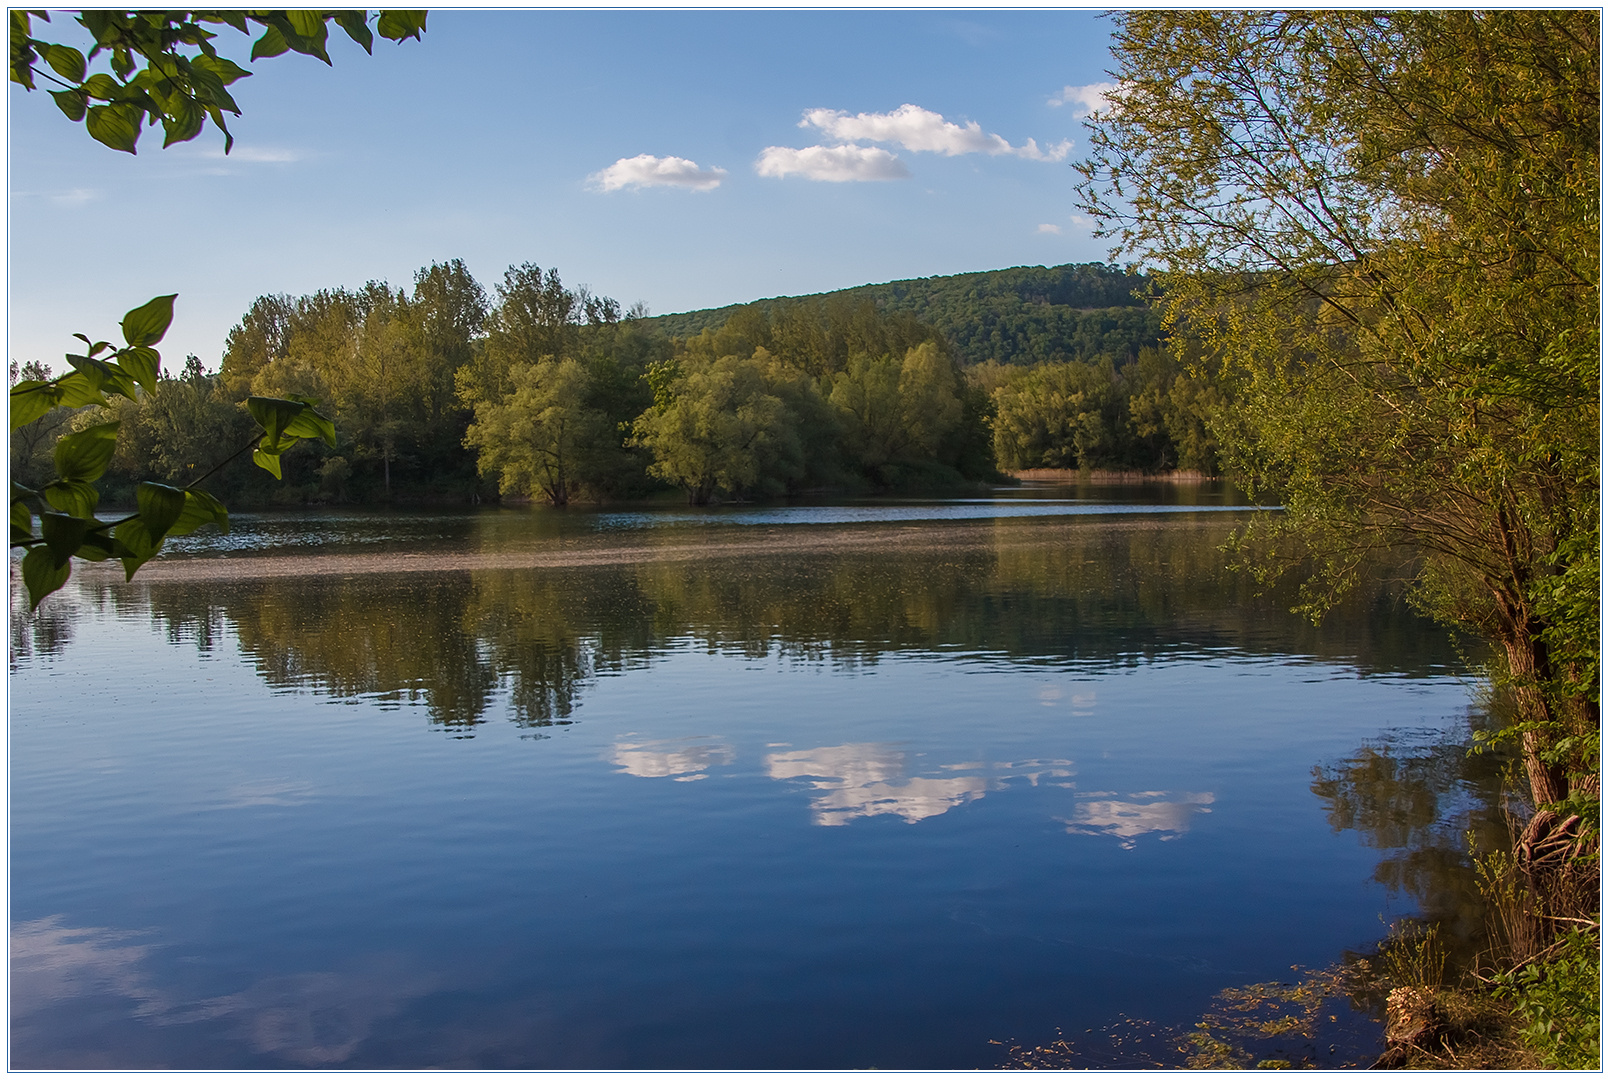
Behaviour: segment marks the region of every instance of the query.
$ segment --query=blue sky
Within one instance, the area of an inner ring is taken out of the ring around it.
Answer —
[[[228,159],[215,130],[169,150],[148,130],[135,157],[106,149],[64,119],[44,93],[9,88],[9,357],[61,365],[73,331],[113,338],[121,313],[159,293],[178,292],[175,324],[161,350],[173,370],[188,351],[216,367],[226,335],[257,295],[386,281],[403,286],[428,262],[461,257],[489,292],[513,262],[557,266],[565,280],[658,314],[917,276],[1105,258],[1107,249],[1074,214],[1070,163],[1083,153],[1080,89],[1104,82],[1110,24],[1093,11],[435,11],[422,42],[377,42],[373,58],[339,34],[332,37],[333,67],[293,54],[248,64],[249,39],[223,28],[219,47],[255,73],[232,88],[242,109]],[[73,43],[82,31],[60,14],[40,37]]]

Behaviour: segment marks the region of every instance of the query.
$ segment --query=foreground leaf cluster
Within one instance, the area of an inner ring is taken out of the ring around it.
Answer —
[[[56,440],[53,453],[54,477],[36,490],[12,479],[10,504],[11,548],[24,551],[21,568],[32,608],[68,581],[73,557],[91,561],[120,560],[129,579],[143,563],[157,554],[168,537],[184,536],[209,523],[228,531],[228,513],[223,503],[197,486],[211,471],[182,488],[149,481],[138,484],[135,513],[107,521],[95,516],[101,495],[96,486],[113,458],[120,424],[116,420],[85,426]],[[161,357],[154,347],[165,335],[173,319],[174,295],[166,295],[128,312],[120,324],[125,343],[121,348],[78,334],[86,352],[66,356],[71,371],[52,379],[23,379],[12,386],[9,397],[12,431],[38,422],[54,409],[110,405],[107,395],[129,399],[156,391]],[[318,438],[334,446],[336,433],[329,419],[315,411],[313,400],[252,397],[245,403],[261,433],[230,456],[251,450],[256,464],[278,477],[280,456],[304,438]]]
[[[83,123],[90,137],[113,149],[133,154],[143,128],[163,125],[165,147],[197,137],[209,118],[224,135],[226,155],[234,144],[223,114],[241,115],[228,87],[251,73],[218,53],[213,43],[217,36],[209,27],[228,27],[247,35],[262,30],[251,49],[251,60],[294,52],[332,63],[326,50],[331,22],[370,53],[375,31],[390,40],[418,39],[425,29],[425,11],[383,11],[371,31],[367,11],[241,10],[187,11],[81,11],[75,20],[95,41],[89,52],[34,36],[34,20],[50,23],[47,11],[18,9],[10,12],[10,79],[31,91],[41,84],[60,88],[48,91],[62,113],[74,123]],[[91,71],[94,61],[104,55],[109,70]]]

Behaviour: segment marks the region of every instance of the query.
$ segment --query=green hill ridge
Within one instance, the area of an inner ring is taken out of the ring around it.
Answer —
[[[734,314],[752,307],[766,312],[798,303],[852,308],[869,303],[884,313],[908,313],[947,336],[957,360],[967,366],[993,361],[1019,365],[1107,357],[1120,365],[1160,340],[1160,320],[1144,298],[1153,289],[1149,277],[1099,263],[1028,266],[864,285],[824,293],[762,299],[748,303],[651,317],[643,321],[656,332],[683,339],[723,325]]]

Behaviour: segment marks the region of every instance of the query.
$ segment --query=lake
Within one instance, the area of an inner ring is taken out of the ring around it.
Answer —
[[[1290,613],[1288,592],[1261,596],[1218,547],[1249,514],[1217,487],[1039,487],[965,500],[846,500],[784,505],[238,516],[232,535],[188,538],[129,582],[104,567],[84,567],[30,618],[13,572],[10,677],[11,1067],[22,1068],[950,1069],[1003,1065],[1006,1046],[1101,1030],[1127,1017],[1188,1029],[1217,991],[1332,963],[1424,906],[1426,891],[1381,870],[1474,797],[1464,778],[1445,777],[1420,831],[1366,829],[1332,781],[1391,747],[1456,745],[1471,721],[1473,685],[1445,631],[1412,614],[1383,577],[1317,627]],[[1329,1051],[1338,1065],[1370,1056],[1368,1022]]]

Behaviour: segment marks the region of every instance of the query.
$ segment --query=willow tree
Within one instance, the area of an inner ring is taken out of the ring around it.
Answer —
[[[1519,715],[1518,734],[1532,797],[1539,806],[1597,794],[1599,423],[1599,14],[1591,11],[1132,12],[1118,17],[1116,89],[1093,119],[1090,157],[1080,164],[1080,202],[1123,253],[1162,270],[1167,311],[1179,337],[1196,334],[1240,399],[1219,430],[1226,458],[1256,489],[1284,503],[1284,513],[1265,515],[1239,537],[1265,571],[1311,565],[1305,600],[1315,614],[1356,581],[1366,558],[1388,548],[1413,553],[1419,601],[1443,619],[1481,634],[1495,645]]]
[[[737,497],[779,494],[811,473],[809,424],[820,412],[820,396],[809,377],[782,363],[761,347],[748,357],[729,355],[710,362],[688,354],[672,364],[652,368],[648,376],[656,391],[656,402],[633,422],[631,444],[648,450],[653,456],[649,474],[686,490],[690,505],[707,505],[720,494]]]
[[[851,354],[844,369],[832,377],[829,401],[840,413],[847,449],[866,475],[876,483],[891,484],[901,466],[934,459],[946,438],[963,422],[962,388],[950,359],[930,340],[907,349],[904,356]]]
[[[592,405],[592,377],[583,365],[573,358],[545,358],[535,364],[516,363],[507,374],[511,392],[500,401],[482,400],[473,402],[475,418],[464,438],[465,447],[478,451],[478,468],[482,475],[497,475],[502,493],[542,497],[555,507],[567,506],[577,487],[590,484],[619,470],[618,459],[623,456],[619,432],[606,413]]]

